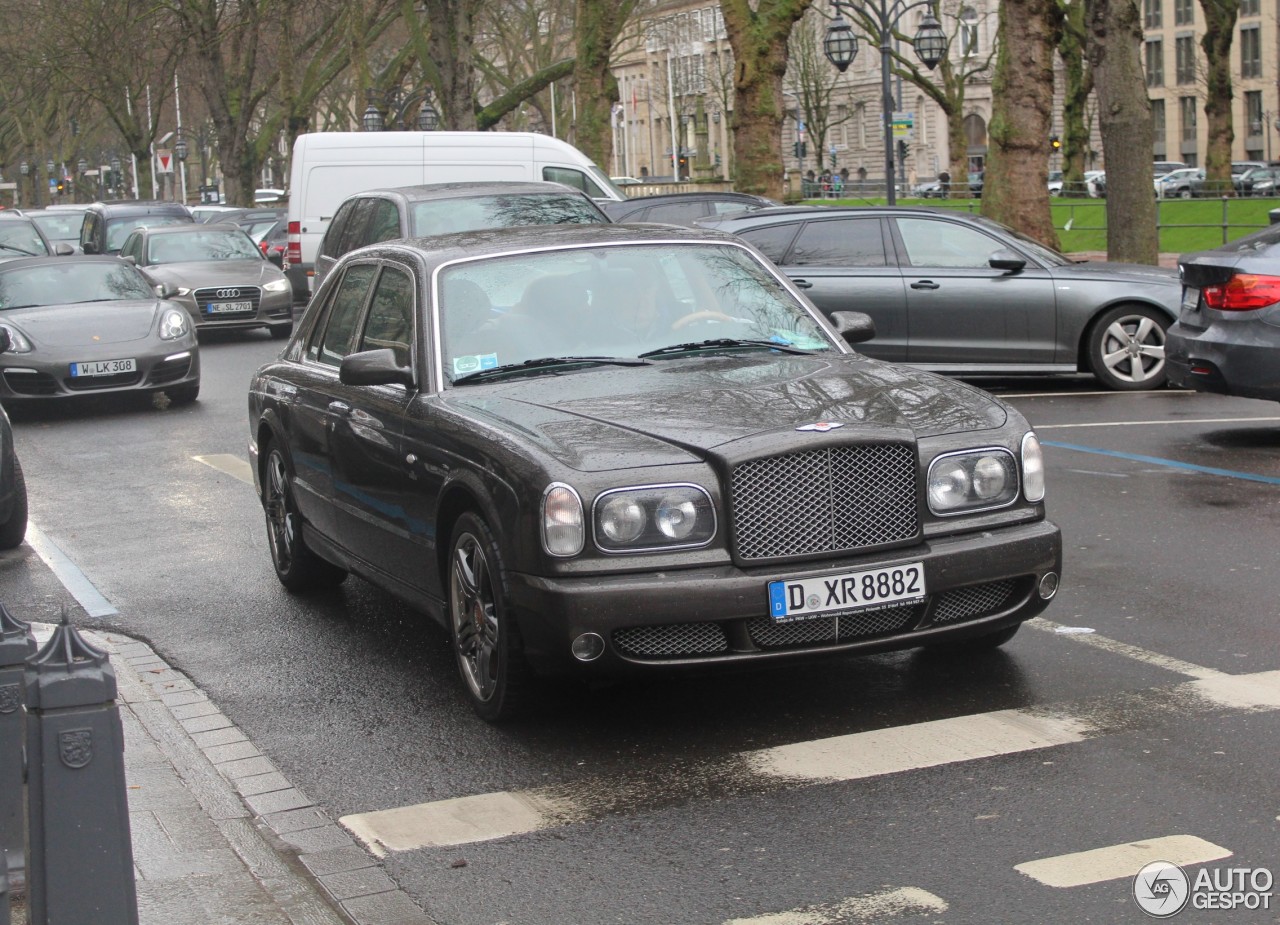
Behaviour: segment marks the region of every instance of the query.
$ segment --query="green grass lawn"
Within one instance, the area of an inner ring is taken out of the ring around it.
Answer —
[[[1170,253],[1182,253],[1213,248],[1269,224],[1269,210],[1280,207],[1280,200],[1269,198],[1191,200],[1173,199],[1158,201],[1159,251]],[[1065,253],[1106,250],[1107,242],[1105,201],[1101,200],[1066,200],[1055,198],[1050,201],[1054,225],[1058,233],[1060,248]],[[898,204],[956,208],[977,212],[981,201],[973,200],[899,199]],[[882,205],[884,200],[862,199],[810,200],[812,204],[833,205]]]

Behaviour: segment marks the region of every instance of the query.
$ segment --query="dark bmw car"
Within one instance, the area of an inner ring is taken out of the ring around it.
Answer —
[[[874,357],[957,375],[1091,373],[1106,387],[1117,390],[1153,389],[1165,386],[1165,331],[1176,320],[1181,290],[1176,273],[1168,268],[1101,262],[1077,262],[992,220],[951,210],[916,207],[807,207],[769,209],[697,223],[732,233],[760,248],[825,313],[853,309],[873,316],[878,335],[864,350]]]
[[[1185,255],[1178,262],[1184,286],[1181,316],[1169,332],[1167,360],[1171,382],[1200,391],[1280,401],[1280,225],[1273,225],[1212,250]]]
[[[603,225],[507,229],[379,244],[347,254],[327,278],[280,358],[257,370],[249,390],[250,453],[276,573],[290,591],[333,586],[353,572],[410,601],[447,627],[469,699],[481,717],[498,721],[521,709],[532,673],[649,673],[948,644],[1000,646],[1054,597],[1061,567],[1060,531],[1045,516],[1043,459],[1037,438],[1018,411],[972,386],[861,356],[848,346],[875,333],[867,316],[842,312],[827,320],[760,254],[731,236],[663,225]]]
[[[603,210],[614,222],[649,222],[691,225],[701,219],[777,206],[781,203],[758,195],[733,192],[683,192],[631,198],[627,200],[601,203]]]

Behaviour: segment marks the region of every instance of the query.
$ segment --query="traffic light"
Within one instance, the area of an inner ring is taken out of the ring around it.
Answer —
[[[807,154],[807,145],[805,141],[796,141],[794,144],[794,154],[797,159],[803,160]]]
[[[1056,135],[1052,135],[1049,140],[1051,151],[1053,153],[1059,152],[1062,146],[1060,138]]]
[[[56,190],[59,195],[63,194],[66,189],[66,180],[63,178],[58,178],[56,185]]]

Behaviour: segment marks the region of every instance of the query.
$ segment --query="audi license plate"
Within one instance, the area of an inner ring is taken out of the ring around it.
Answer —
[[[770,614],[775,622],[790,622],[821,616],[833,616],[888,605],[923,600],[926,592],[923,566],[920,562],[885,568],[850,572],[826,577],[773,581],[768,584]]]
[[[249,301],[233,301],[231,302],[215,302],[207,303],[206,308],[207,313],[212,314],[248,312],[253,310],[253,304]]]
[[[70,364],[70,376],[75,377],[111,376],[113,375],[136,372],[136,360],[131,358],[99,361],[75,362]]]

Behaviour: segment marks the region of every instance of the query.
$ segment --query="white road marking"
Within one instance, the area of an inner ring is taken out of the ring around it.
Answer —
[[[724,925],[827,925],[880,922],[888,917],[906,914],[914,915],[945,912],[949,907],[947,902],[923,889],[912,887],[904,887],[853,897],[834,903],[805,906],[792,910],[753,917],[728,920]]]
[[[1035,425],[1032,429],[1038,432],[1049,430],[1112,427],[1157,425],[1248,423],[1271,423],[1280,421],[1280,417],[1243,417],[1237,418],[1178,419],[1168,420],[1120,421],[1110,422],[1088,422],[1069,424],[1043,425]]]
[[[1191,835],[1172,835],[1042,859],[1015,865],[1016,870],[1046,885],[1059,888],[1068,888],[1133,877],[1147,864],[1154,861],[1166,861],[1182,866],[1209,862],[1232,856],[1232,851]]]
[[[29,521],[25,538],[27,542],[90,617],[103,617],[115,615],[118,611],[64,552],[44,534],[34,522]]]
[[[1223,676],[1224,672],[1191,663],[1157,653],[1094,633],[1077,633],[1063,632],[1067,627],[1052,621],[1038,617],[1025,622],[1027,627],[1049,632],[1068,638],[1074,642],[1099,648],[1115,654],[1170,671],[1196,678],[1207,678]]]
[[[570,808],[529,791],[515,793],[501,792],[445,800],[400,808],[342,817],[338,820],[380,857],[389,851],[406,851],[425,847],[459,845],[523,834],[562,823],[566,815],[560,810]]]
[[[232,454],[211,454],[191,457],[196,461],[229,475],[237,479],[252,485],[253,481],[252,471],[248,462],[242,458]]]

